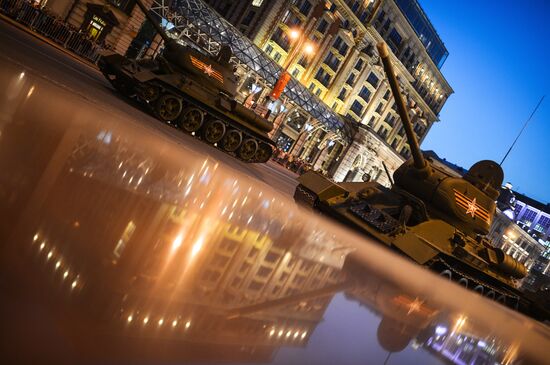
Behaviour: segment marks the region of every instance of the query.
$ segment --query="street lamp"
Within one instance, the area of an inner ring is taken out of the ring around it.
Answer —
[[[289,67],[293,64],[296,58],[299,54],[299,50],[301,49],[306,56],[312,55],[315,51],[315,47],[311,42],[307,42],[303,48],[302,47],[307,37],[306,37],[304,33],[296,29],[292,29],[288,34],[289,38],[291,38],[295,44],[293,48],[292,46],[289,53],[284,63],[284,68],[271,93],[270,92],[270,97],[272,101],[279,99],[279,98],[291,77],[288,71]]]

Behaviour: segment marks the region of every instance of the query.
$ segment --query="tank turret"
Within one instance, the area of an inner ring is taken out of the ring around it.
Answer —
[[[140,0],[136,0],[137,5],[164,41],[164,51],[154,59],[132,60],[117,54],[104,55],[98,63],[101,71],[116,89],[128,97],[135,98],[161,121],[171,124],[212,145],[247,162],[266,163],[273,154],[274,142],[267,136],[274,126],[266,118],[245,107],[236,100],[237,92],[237,80],[231,63],[232,51],[228,45],[221,45],[217,55],[209,56],[192,47],[181,45],[167,33]]]
[[[295,194],[296,200],[365,234],[416,262],[474,291],[528,314],[540,313],[535,304],[518,290],[518,280],[526,276],[527,271],[524,265],[493,245],[486,236],[492,223],[503,178],[503,171],[497,163],[488,160],[477,162],[462,176],[420,150],[418,142],[413,130],[409,112],[399,88],[387,46],[383,42],[377,46],[380,56],[411,151],[411,159],[403,163],[394,173],[391,189],[374,182],[348,182],[336,183],[316,172],[308,172],[301,176]]]

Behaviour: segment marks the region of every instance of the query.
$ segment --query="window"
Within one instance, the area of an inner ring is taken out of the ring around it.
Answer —
[[[363,59],[359,59],[356,63],[354,68],[359,71],[361,71],[362,68],[364,63]]]
[[[379,78],[372,72],[371,72],[368,77],[367,80],[368,83],[372,85],[376,90],[377,87],[379,82]]]
[[[382,126],[380,126],[376,132],[382,139],[385,139],[388,133],[388,130]]]
[[[246,26],[250,25],[251,22],[254,17],[255,13],[254,11],[249,11],[245,18],[243,18],[242,22],[241,20],[241,24]]]
[[[340,63],[340,60],[331,52],[329,52],[329,53],[326,58],[325,57],[324,63],[328,66],[334,71],[337,71]]]
[[[363,86],[359,94],[359,98],[360,97],[367,103],[368,103],[370,96],[371,92],[370,91],[367,87]]]
[[[333,44],[333,47],[338,50],[340,54],[344,56],[346,55],[349,48],[349,47],[345,41],[343,41],[341,37],[338,36]]]
[[[288,37],[283,31],[281,28],[277,27],[271,38],[271,39],[284,49],[286,51],[288,51],[290,47],[290,43]]]
[[[355,100],[352,104],[350,108],[350,110],[354,112],[357,116],[361,116],[361,115],[363,111],[363,106],[359,101]]]
[[[252,6],[259,7],[262,5],[263,1],[264,0],[253,0],[252,2]]]
[[[343,100],[341,101],[345,100],[346,95],[347,91],[345,88],[342,88],[338,96],[338,99]]]
[[[265,48],[265,53],[269,55],[271,55],[272,50],[273,52],[273,48],[269,43]]]
[[[331,76],[322,68],[320,68],[317,73],[315,77],[323,86],[328,87],[329,84],[331,80]]]
[[[387,90],[386,91],[383,97],[384,100],[388,100],[390,95],[390,91],[389,89]]]
[[[383,108],[383,104],[381,103],[380,102],[375,111],[375,112],[379,114],[381,114]]]
[[[353,86],[353,85],[355,81],[355,74],[351,73],[346,81],[347,84],[351,86]]]
[[[281,58],[281,54],[277,52],[275,52],[273,59],[277,62],[279,62]]]
[[[299,10],[303,15],[307,16],[308,15],[310,10],[311,10],[312,6],[310,2],[306,0],[304,0],[300,7],[299,6]]]
[[[321,19],[317,28],[317,32],[318,31],[321,33],[325,33],[325,30],[326,32],[328,26],[328,22],[324,19]]]
[[[394,27],[389,35],[388,39],[388,43],[390,47],[395,52],[393,53],[397,53],[402,41],[402,37],[397,31]]]

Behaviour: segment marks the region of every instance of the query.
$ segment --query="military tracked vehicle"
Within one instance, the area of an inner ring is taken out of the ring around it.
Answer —
[[[547,311],[528,298],[517,289],[518,281],[526,276],[527,271],[524,265],[491,244],[486,237],[495,213],[496,201],[503,178],[503,171],[497,163],[486,160],[474,164],[464,176],[454,175],[435,160],[425,157],[420,149],[391,63],[386,45],[382,43],[377,46],[410,147],[412,158],[401,165],[395,172],[391,189],[374,182],[353,182],[335,183],[314,171],[301,175],[295,194],[296,200],[361,232],[394,249],[413,260],[466,287],[496,301],[540,319],[549,319]]]
[[[134,98],[144,105],[161,121],[169,123],[190,134],[246,162],[266,163],[272,155],[274,144],[267,134],[274,128],[271,122],[247,108],[235,100],[237,81],[230,60],[232,52],[229,46],[222,45],[217,57],[209,57],[190,47],[180,45],[165,32],[141,2],[137,0],[136,3],[163,39],[165,48],[162,54],[153,59],[133,60],[114,53],[102,56],[98,64],[100,69],[116,90],[129,97]]]

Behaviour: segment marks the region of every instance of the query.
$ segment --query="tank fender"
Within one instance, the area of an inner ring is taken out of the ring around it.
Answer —
[[[455,229],[451,226],[443,221],[439,220],[430,220],[408,228],[406,233],[398,236],[391,243],[408,256],[420,264],[424,264],[435,257],[441,252],[448,253],[452,252],[451,240],[454,235]]]
[[[141,71],[143,72],[138,72],[133,75],[134,78],[139,82],[147,82],[159,76],[150,71]]]
[[[337,196],[346,194],[347,190],[335,183],[326,178],[322,175],[314,171],[309,171],[301,175],[298,179],[299,183],[313,193],[316,194],[319,199],[324,201]]]

